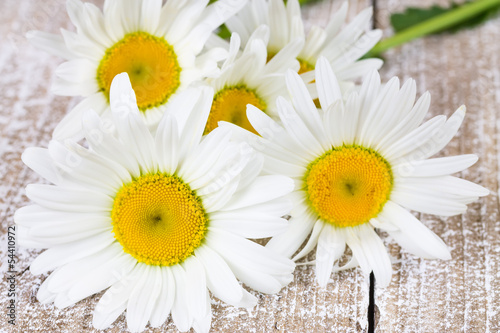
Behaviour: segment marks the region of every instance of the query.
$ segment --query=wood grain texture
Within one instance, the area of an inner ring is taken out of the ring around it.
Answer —
[[[395,75],[403,79],[411,77],[416,79],[419,95],[428,89],[433,97],[429,116],[441,114],[449,115],[463,103],[467,106],[467,116],[457,136],[440,155],[474,154],[479,155],[479,162],[461,175],[465,178],[480,184],[491,190],[492,194],[470,205],[467,213],[462,216],[444,218],[422,215],[421,220],[443,239],[451,250],[452,261],[436,261],[416,259],[387,239],[393,259],[394,276],[389,287],[385,289],[376,289],[376,332],[500,332],[500,272],[499,268],[500,236],[498,193],[498,122],[500,82],[499,60],[500,20],[497,18],[477,28],[453,34],[443,34],[414,41],[386,53],[382,77],[386,80]],[[447,5],[448,1],[416,1],[377,1],[378,9],[376,19],[378,26],[384,28],[385,36],[392,34],[387,21],[391,12],[401,12],[406,6],[426,6],[435,3]]]
[[[43,182],[40,178],[21,163],[21,154],[28,146],[46,147],[56,124],[79,99],[54,96],[49,89],[56,67],[63,61],[36,49],[26,43],[24,36],[28,30],[36,29],[56,33],[60,27],[72,29],[65,11],[65,0],[38,1],[34,0],[5,0],[0,13],[0,136],[0,209],[1,213],[0,264],[2,275],[0,302],[2,310],[7,306],[6,256],[7,240],[6,235],[7,227],[13,225],[13,215],[16,209],[28,204],[24,189],[27,184]],[[358,269],[335,275],[325,291],[314,282],[314,270],[310,267],[299,267],[295,273],[295,281],[276,295],[269,296],[256,293],[260,300],[257,307],[249,311],[230,307],[214,299],[212,327],[212,332],[367,332],[368,322],[367,318],[369,279]],[[0,324],[0,332],[99,332],[92,328],[92,312],[102,293],[92,296],[67,309],[56,309],[53,304],[41,305],[35,297],[39,287],[47,275],[33,276],[28,269],[31,261],[43,251],[19,248],[17,254],[19,261],[16,266],[17,304],[17,326],[12,328],[3,315]],[[339,1],[325,1],[305,8],[306,27],[312,24],[326,25],[331,12],[340,5]],[[123,314],[106,332],[126,332],[125,319]],[[175,325],[170,321],[159,329],[149,329],[145,332],[176,332]],[[366,6],[367,1],[351,1],[351,14],[358,12]],[[94,1],[99,5],[103,1]]]

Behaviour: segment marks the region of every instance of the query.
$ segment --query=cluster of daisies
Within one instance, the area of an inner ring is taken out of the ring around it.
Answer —
[[[333,272],[358,266],[366,273],[373,272],[379,287],[387,286],[392,278],[391,261],[375,228],[387,232],[406,250],[422,258],[451,258],[445,243],[408,211],[450,216],[465,212],[467,204],[489,193],[483,187],[451,175],[477,162],[475,154],[429,159],[447,145],[457,132],[466,112],[462,106],[448,119],[440,115],[424,122],[431,101],[428,92],[416,100],[416,83],[410,79],[401,86],[397,77],[382,85],[377,69],[383,64],[379,59],[360,59],[380,40],[381,31],[369,29],[372,12],[369,7],[346,24],[347,2],[332,17],[326,29],[314,26],[305,34],[298,0],[221,0],[217,1],[147,0],[105,0],[103,8],[76,0],[67,0],[67,12],[77,31],[61,30],[61,36],[38,31],[28,33],[31,44],[68,60],[57,68],[52,90],[55,94],[85,97],[59,123],[47,148],[28,148],[22,156],[24,163],[52,184],[28,184],[26,194],[34,203],[18,210],[15,215],[21,245],[45,250],[30,264],[32,274],[52,272],[40,286],[37,300],[64,308],[105,289],[92,316],[95,328],[107,328],[125,311],[128,328],[134,332],[161,325],[170,317],[180,331],[208,332],[211,324],[211,295],[233,306],[251,308],[258,299],[242,285],[262,293],[276,293],[293,280],[294,263],[315,249],[316,280],[324,287]],[[214,33],[223,23],[232,32],[230,40],[223,40]],[[341,266],[347,246],[352,254]],[[253,240],[271,238],[267,243]]]

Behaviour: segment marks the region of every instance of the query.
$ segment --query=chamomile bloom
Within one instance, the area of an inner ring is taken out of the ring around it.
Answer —
[[[153,128],[157,125],[171,97],[183,90],[191,83],[217,73],[217,62],[226,57],[226,51],[220,48],[213,48],[201,53],[206,41],[212,32],[216,28],[245,4],[246,0],[220,0],[207,7],[208,0],[194,1],[169,0],[162,6],[162,0],[106,0],[102,11],[92,4],[74,0],[67,0],[67,10],[70,18],[76,29],[76,33],[61,29],[62,36],[38,31],[29,32],[27,37],[35,46],[68,60],[57,68],[52,90],[55,94],[69,96],[85,96],[84,100],[76,106],[57,126],[53,136],[57,139],[81,136],[81,114],[91,106],[100,114],[109,115],[109,95],[111,82],[116,75],[123,72],[128,73],[137,97],[138,106],[146,123]]]
[[[204,82],[214,88],[215,94],[211,110],[204,133],[208,133],[218,126],[218,121],[227,121],[254,132],[246,116],[246,108],[247,104],[253,105],[273,117],[277,117],[276,106],[276,100],[278,96],[286,94],[286,88],[284,77],[286,70],[291,69],[298,70],[299,64],[295,58],[303,44],[303,40],[297,39],[281,50],[269,62],[266,46],[269,36],[269,28],[263,24],[251,35],[240,53],[240,38],[235,32],[231,38],[229,48],[229,56],[223,64],[220,75],[214,78],[209,78]]]
[[[390,283],[392,274],[391,263],[382,241],[373,229],[378,228],[387,232],[405,249],[422,258],[450,259],[450,252],[444,243],[406,209],[418,212],[446,216],[464,213],[469,203],[489,193],[483,187],[450,175],[468,168],[477,161],[476,155],[465,155],[428,159],[444,147],[455,135],[465,116],[465,107],[461,107],[448,119],[443,115],[437,116],[421,124],[429,108],[430,98],[427,92],[415,103],[416,86],[413,80],[408,80],[400,89],[398,78],[392,78],[382,89],[378,72],[373,71],[364,82],[359,92],[354,92],[343,98],[338,82],[327,60],[321,57],[316,66],[316,79],[321,109],[317,109],[302,80],[295,72],[287,72],[286,80],[292,102],[279,98],[277,103],[282,126],[255,108],[249,107],[248,118],[261,137],[239,130],[244,139],[263,151],[265,155],[264,171],[269,174],[287,175],[295,180],[296,186],[291,196],[294,206],[291,213],[290,227],[288,231],[271,239],[267,247],[289,256],[293,255],[309,235],[310,237],[305,246],[293,259],[298,260],[316,247],[316,276],[320,285],[326,286],[331,272],[359,265],[365,273],[374,272],[378,285],[384,287]],[[344,253],[346,245],[352,250],[352,260],[342,268],[335,264]]]
[[[32,262],[30,269],[35,275],[54,270],[40,287],[37,297],[41,303],[53,302],[60,309],[107,288],[94,310],[93,325],[97,328],[107,328],[125,309],[128,328],[134,332],[143,330],[149,321],[152,327],[161,326],[170,315],[180,331],[187,331],[192,327],[198,332],[208,332],[211,320],[210,292],[224,302],[241,307],[251,307],[258,301],[238,283],[237,278],[248,286],[264,293],[275,293],[292,280],[294,262],[248,239],[269,237],[284,231],[288,224],[281,216],[289,212],[291,204],[284,196],[293,189],[293,181],[285,176],[273,175],[259,176],[264,159],[247,145],[230,142],[230,131],[217,129],[202,137],[213,94],[210,88],[187,89],[173,100],[153,136],[141,118],[128,77],[125,73],[117,76],[110,88],[112,123],[105,122],[92,110],[83,114],[83,124],[88,150],[72,141],[51,141],[48,149],[30,148],[23,155],[23,162],[54,185],[30,184],[26,190],[27,196],[36,204],[19,209],[15,215],[21,246],[47,249]]]
[[[365,54],[379,41],[382,35],[382,31],[377,29],[373,30],[369,28],[373,10],[370,6],[360,13],[349,23],[345,25],[348,8],[347,0],[331,18],[326,28],[313,25],[306,36],[298,0],[280,0],[250,0],[244,8],[225,23],[231,32],[238,32],[244,44],[262,23],[270,27],[270,34],[268,46],[268,52],[271,56],[277,53],[295,39],[300,38],[306,40],[297,57],[300,63],[300,73],[306,82],[311,82],[314,78],[314,66],[320,56],[326,57],[331,65],[343,91],[353,87],[353,81],[364,76],[373,69],[379,69],[383,62],[379,59],[370,59],[358,60]]]

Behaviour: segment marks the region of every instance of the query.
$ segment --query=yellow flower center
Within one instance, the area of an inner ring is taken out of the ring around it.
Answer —
[[[301,59],[296,59],[298,60],[300,65],[300,70],[299,68],[298,74],[302,74],[309,71],[314,70],[314,66],[305,61]]]
[[[118,192],[115,198],[111,214],[115,238],[120,242],[125,252],[131,255],[140,262],[150,265],[167,266],[178,264],[193,254],[194,250],[200,245],[205,236],[207,229],[208,220],[200,198],[178,177],[159,173],[145,175],[122,187]]]
[[[310,164],[305,175],[305,190],[308,202],[321,219],[338,227],[350,227],[366,223],[379,214],[385,204],[389,199],[393,183],[393,177],[391,167],[383,157],[373,150],[357,146],[340,146],[328,151]]]
[[[263,111],[265,111],[267,106],[265,102],[257,96],[255,92],[243,86],[235,86],[225,88],[217,93],[214,98],[209,117],[205,129],[205,135],[217,127],[219,121],[226,121],[235,124],[256,134],[257,133],[250,123],[246,115],[246,108],[247,104],[251,104]]]
[[[102,92],[109,98],[109,92],[112,80],[118,73],[127,72],[130,78],[132,86],[136,94],[138,107],[143,111],[164,104],[172,94],[176,91],[180,84],[180,75],[181,69],[178,63],[176,55],[172,46],[167,43],[163,38],[159,38],[144,32],[137,32],[128,34],[121,40],[107,50],[105,55],[99,65],[97,72],[97,81]]]

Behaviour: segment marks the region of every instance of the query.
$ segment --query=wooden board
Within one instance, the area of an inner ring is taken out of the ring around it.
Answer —
[[[49,88],[55,69],[62,61],[28,45],[23,37],[27,30],[36,29],[56,33],[60,27],[72,29],[65,11],[65,0],[38,1],[34,0],[7,0],[3,3],[0,19],[0,169],[1,178],[0,189],[1,230],[0,265],[4,278],[1,283],[0,305],[4,312],[8,303],[6,274],[7,268],[6,246],[7,242],[6,233],[8,226],[13,226],[13,215],[16,209],[28,204],[24,189],[27,184],[42,182],[35,174],[23,165],[20,159],[21,153],[28,147],[35,146],[46,147],[56,124],[78,99],[55,96],[49,92]],[[214,332],[268,332],[272,331],[291,332],[367,332],[368,321],[367,317],[369,286],[369,279],[357,269],[335,275],[326,290],[320,289],[314,281],[313,267],[299,267],[295,273],[295,281],[277,295],[269,296],[257,294],[260,300],[258,306],[250,311],[233,308],[214,300],[212,327]],[[16,266],[17,314],[17,326],[12,328],[3,315],[0,324],[0,332],[97,332],[92,326],[92,312],[102,293],[88,298],[69,308],[60,310],[51,305],[42,305],[36,299],[37,290],[47,275],[33,276],[28,269],[30,263],[42,251],[20,248],[17,252],[19,260]],[[307,27],[313,22],[324,26],[333,10],[339,6],[339,1],[325,1],[306,8]],[[123,315],[105,332],[122,332],[127,328]],[[176,332],[174,325],[168,321],[162,328],[154,330],[148,328],[146,332]],[[351,15],[365,7],[365,1],[352,1]]]
[[[381,74],[385,80],[395,75],[402,80],[412,77],[417,80],[419,95],[428,89],[432,96],[430,116],[441,114],[450,115],[461,103],[468,106],[467,118],[458,135],[441,155],[474,153],[480,156],[479,162],[461,176],[490,188],[492,194],[471,205],[466,215],[449,218],[421,215],[420,219],[449,244],[453,258],[449,261],[434,261],[415,258],[399,248],[390,238],[385,237],[393,260],[394,275],[390,287],[383,289],[375,288],[375,332],[500,332],[500,230],[498,196],[499,141],[497,116],[500,96],[500,18],[479,27],[452,35],[444,34],[415,41],[385,54],[386,62]],[[54,126],[78,99],[53,96],[48,89],[55,70],[61,60],[34,49],[25,42],[24,33],[32,29],[57,32],[60,27],[72,29],[65,11],[64,1],[6,0],[0,13],[0,205],[1,226],[0,270],[4,275],[1,284],[0,303],[3,310],[7,305],[7,227],[13,225],[13,215],[16,209],[28,203],[23,190],[27,184],[42,181],[20,161],[20,154],[29,146],[47,146]],[[313,268],[300,266],[295,273],[295,281],[276,296],[259,295],[259,305],[250,311],[233,308],[214,299],[212,327],[214,332],[242,331],[247,332],[368,332],[369,279],[356,269],[333,276],[327,289],[323,290],[315,284]],[[19,248],[17,254],[20,262],[16,265],[17,311],[17,324],[14,328],[3,318],[0,322],[0,332],[97,332],[91,325],[92,312],[101,294],[97,294],[67,309],[59,310],[52,305],[40,305],[34,296],[46,275],[34,276],[27,270],[30,263],[41,251]],[[390,13],[403,10],[407,5],[428,6],[437,1],[401,1],[377,0],[376,27],[383,27],[386,37],[392,33],[387,24]],[[306,28],[314,24],[325,26],[331,12],[338,8],[341,2],[324,0],[304,8]],[[122,332],[126,327],[123,314],[107,332]],[[352,15],[364,8],[370,1],[350,1]],[[150,332],[177,331],[169,321],[161,328]],[[449,1],[438,1],[446,5]]]
[[[431,116],[442,114],[450,115],[456,108],[463,104],[467,106],[467,116],[458,135],[441,154],[446,156],[471,153],[479,155],[479,162],[461,175],[465,178],[481,184],[491,190],[492,194],[470,205],[467,213],[462,216],[444,218],[422,215],[421,220],[444,240],[451,250],[453,260],[447,261],[420,260],[401,250],[394,242],[389,242],[394,264],[394,274],[391,285],[385,289],[376,289],[376,332],[500,332],[500,272],[499,268],[500,240],[500,230],[498,196],[498,127],[500,80],[499,44],[500,36],[500,19],[497,18],[477,28],[453,34],[443,34],[417,40],[386,53],[382,76],[386,80],[393,76],[416,79],[419,95],[428,89],[432,95]],[[376,24],[384,29],[385,37],[393,34],[387,21],[391,12],[400,12],[407,6],[426,6],[435,3],[447,5],[448,1],[408,1],[377,1]]]

